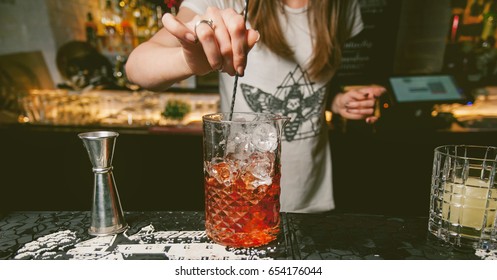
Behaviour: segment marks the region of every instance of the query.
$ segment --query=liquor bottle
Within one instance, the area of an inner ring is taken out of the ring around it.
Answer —
[[[115,11],[110,0],[107,0],[106,3],[105,8],[102,13],[101,22],[104,28],[105,36],[105,40],[103,46],[103,52],[107,55],[112,56],[117,55],[121,53],[121,47],[122,41],[118,29],[121,23],[121,19],[119,15]]]
[[[159,16],[157,11],[155,7],[154,6],[150,4],[148,7],[149,12],[148,25],[149,35],[150,37],[154,35],[160,28],[159,25],[161,21],[161,17]]]
[[[134,24],[132,14],[129,6],[124,6],[126,7],[121,7],[121,22],[120,29],[122,33],[122,51],[124,56],[128,56],[133,49],[137,44],[134,30],[133,26]]]
[[[97,34],[97,26],[93,20],[93,16],[91,12],[87,12],[87,20],[85,24],[86,40],[87,42],[98,50],[99,50]]]
[[[161,29],[163,26],[162,21],[163,11],[161,6],[157,4],[155,13],[157,20],[158,18],[157,23],[158,29]]]
[[[105,8],[103,9],[102,13],[101,22],[105,27],[112,28],[117,30],[117,26],[121,23],[121,18],[119,14],[117,14],[112,4],[112,0],[106,0]]]
[[[142,4],[138,4],[140,5],[137,5],[133,13],[134,19],[135,19],[136,29],[136,33],[137,43],[139,44],[147,40],[150,36],[150,31],[148,28],[148,15],[146,7],[146,5]]]
[[[176,15],[177,11],[176,12],[176,7],[178,3],[177,2],[179,1],[175,0],[166,0],[164,1],[167,6],[167,7],[169,10],[169,11],[172,15]]]
[[[481,37],[482,43],[482,47],[488,47],[492,48],[495,47],[495,36],[497,28],[497,13],[496,9],[495,4],[491,3],[486,7],[485,12],[483,16],[483,27]]]
[[[452,15],[449,22],[449,29],[447,33],[445,49],[443,62],[443,66],[442,71],[449,74],[454,75],[457,80],[459,81],[463,79],[461,73],[460,68],[462,64],[461,56],[462,52],[461,47],[462,49],[461,43],[459,43],[459,38],[461,31],[461,27],[463,24],[462,20],[464,17],[464,10],[466,6],[466,0],[463,5],[459,3],[455,3],[455,1],[451,1],[451,11]]]
[[[133,32],[131,24],[127,21],[123,21],[121,25],[122,31],[123,31],[122,38],[122,50],[123,54],[127,56],[132,51],[135,46],[135,39],[134,32]]]

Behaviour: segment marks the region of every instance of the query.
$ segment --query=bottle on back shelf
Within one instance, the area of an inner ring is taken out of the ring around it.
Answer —
[[[121,36],[118,29],[121,23],[121,18],[115,11],[112,5],[112,1],[107,0],[105,8],[102,12],[101,22],[103,26],[105,39],[102,48],[103,46],[102,52],[109,56],[114,56],[122,52],[121,47],[122,43]]]
[[[134,26],[134,22],[131,8],[128,6],[120,6],[121,16],[121,23],[120,27],[122,34],[122,52],[124,56],[128,56],[129,54],[137,44],[135,36]]]
[[[495,37],[497,29],[497,5],[496,1],[489,1],[485,6],[483,18],[483,27],[481,35],[482,45],[483,47],[487,47],[494,48],[495,46]]]
[[[149,15],[145,6],[146,5],[137,5],[133,13],[134,19],[135,17],[136,31],[137,43],[139,44],[149,39],[150,37],[150,31],[148,28],[148,19]]]
[[[86,41],[98,50],[100,49],[98,43],[97,30],[97,26],[93,20],[93,16],[91,12],[87,12],[87,20],[85,24]]]

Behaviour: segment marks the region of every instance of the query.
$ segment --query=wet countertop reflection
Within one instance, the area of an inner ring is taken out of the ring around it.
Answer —
[[[292,238],[298,247],[296,259],[313,260],[380,260],[384,259],[391,260],[444,260],[459,259],[463,260],[482,259],[475,250],[456,248],[443,244],[430,235],[427,229],[428,223],[428,217],[397,217],[378,215],[354,214],[330,212],[321,214],[287,214],[287,221]],[[486,252],[484,257],[489,257],[491,252]]]
[[[427,229],[427,217],[396,217],[376,215],[339,213],[335,211],[321,214],[304,214],[282,213],[282,230],[278,239],[269,244],[257,248],[247,249],[229,248],[212,243],[205,234],[204,219],[203,212],[160,211],[140,212],[124,212],[131,229],[124,233],[108,237],[100,237],[90,236],[87,231],[90,223],[89,211],[62,211],[60,212],[12,212],[0,216],[0,259],[291,259],[314,260],[375,260],[460,259],[464,260],[495,259],[497,255],[492,251],[453,248],[440,243],[429,235]]]

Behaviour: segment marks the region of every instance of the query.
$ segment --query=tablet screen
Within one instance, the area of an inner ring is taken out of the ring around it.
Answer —
[[[393,77],[390,78],[390,82],[394,96],[399,103],[418,102],[437,102],[460,101],[464,101],[465,99],[464,95],[460,92],[453,78],[448,75],[428,75],[424,76],[415,76]]]

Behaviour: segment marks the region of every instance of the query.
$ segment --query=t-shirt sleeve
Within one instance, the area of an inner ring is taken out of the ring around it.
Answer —
[[[203,15],[209,6],[213,6],[213,2],[215,2],[216,1],[206,0],[183,0],[180,7],[183,7],[188,8],[194,12],[201,15],[202,13]]]
[[[348,23],[348,30],[350,30],[348,38],[354,37],[362,31],[364,27],[361,14],[360,7],[358,1],[354,0],[352,2],[351,0],[351,5],[349,11],[348,20],[347,25]]]
[[[225,9],[232,6],[233,5],[229,3],[234,1],[230,0],[231,1],[224,0],[183,0],[182,4],[181,2],[181,7],[185,7],[190,9],[194,12],[200,15],[205,14],[206,11],[208,7],[216,7],[220,9]]]

